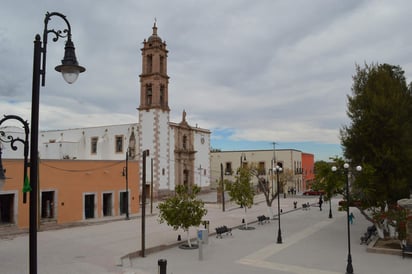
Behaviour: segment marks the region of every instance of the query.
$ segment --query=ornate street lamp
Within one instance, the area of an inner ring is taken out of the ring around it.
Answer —
[[[2,143],[9,143],[13,151],[18,149],[16,142],[22,143],[24,148],[24,164],[23,187],[23,192],[24,190],[23,199],[23,203],[26,203],[26,192],[30,191],[30,186],[27,180],[28,156],[29,144],[28,140],[29,134],[29,127],[28,122],[24,120],[20,117],[16,115],[5,115],[0,121],[0,126],[5,122],[9,120],[15,120],[21,123],[23,127],[25,133],[25,137],[24,139],[10,135],[4,131],[0,131],[0,191],[5,183],[6,178],[4,173],[4,169],[2,164],[2,160],[1,156],[2,152]]]
[[[349,180],[349,164],[347,163],[346,162],[343,166],[346,179],[346,202],[347,224],[347,228],[348,248],[348,252],[347,261],[346,274],[354,274],[353,270],[351,253],[350,232],[349,212],[350,202]],[[334,172],[338,171],[336,166],[332,166],[332,171]],[[357,165],[356,170],[360,172],[362,169],[362,167]]]
[[[278,228],[277,243],[280,244],[282,243],[281,229],[280,218],[280,188],[279,173],[281,173],[283,169],[278,165],[277,165],[274,170],[276,172],[277,184],[277,188],[278,196],[277,194],[278,206]]]
[[[47,43],[48,33],[54,34],[53,42],[57,41],[61,38],[67,38],[64,57],[61,65],[57,66],[55,70],[62,73],[64,79],[70,84],[76,81],[79,74],[85,71],[85,67],[79,66],[75,54],[75,50],[72,39],[71,27],[65,15],[57,12],[47,12],[44,20],[43,43],[39,34],[35,35],[34,46],[33,69],[32,96],[31,121],[30,158],[30,182],[32,190],[30,193],[30,216],[29,231],[30,253],[29,268],[30,274],[37,274],[37,208],[38,186],[38,137],[39,113],[40,81],[42,86],[45,86],[46,62]],[[48,29],[48,24],[53,16],[59,17],[65,21],[67,28],[62,30]]]

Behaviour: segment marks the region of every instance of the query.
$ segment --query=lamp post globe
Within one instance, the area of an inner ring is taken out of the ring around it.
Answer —
[[[67,42],[66,43],[65,48],[65,52],[63,60],[61,65],[55,67],[55,70],[62,73],[62,75],[65,81],[70,84],[74,83],[77,79],[79,74],[85,71],[86,69],[78,64],[77,59],[75,53],[75,48],[73,43],[71,39],[71,37],[69,37]]]

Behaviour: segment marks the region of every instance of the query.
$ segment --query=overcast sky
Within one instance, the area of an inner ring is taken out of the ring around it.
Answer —
[[[73,85],[67,85],[54,69],[62,60],[65,38],[54,43],[50,34],[48,40],[46,86],[41,88],[40,129],[63,129],[137,122],[137,108],[139,104],[139,75],[141,71],[141,49],[143,40],[151,35],[153,23],[156,17],[159,36],[166,41],[168,49],[169,99],[172,122],[181,122],[182,110],[186,110],[189,124],[212,130],[212,146],[223,150],[246,149],[272,149],[272,141],[277,143],[276,148],[292,148],[315,154],[315,159],[323,159],[340,154],[339,128],[350,123],[346,115],[346,96],[350,93],[356,64],[387,63],[400,66],[405,70],[407,81],[411,81],[412,67],[412,1],[308,0],[295,1],[257,0],[150,0],[93,0],[25,0],[3,1],[0,10],[0,114],[17,114],[30,121],[33,45],[35,34],[43,32],[45,11],[64,13],[70,23],[78,61],[87,69]],[[60,18],[54,16],[49,24],[49,29],[65,26]]]

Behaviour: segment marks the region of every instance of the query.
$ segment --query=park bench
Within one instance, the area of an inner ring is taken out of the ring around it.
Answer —
[[[302,204],[302,209],[305,210],[309,210],[310,208],[310,204],[309,203],[306,203]]]
[[[377,230],[375,225],[372,225],[367,227],[367,230],[361,238],[360,237],[361,243],[359,244],[369,244],[372,239],[372,236],[375,236],[377,234]]]
[[[406,243],[407,244],[402,244],[402,258],[406,257],[404,256],[407,255],[412,255],[412,245],[410,245]]]
[[[223,225],[225,226],[216,227],[215,229],[216,231],[216,238],[222,238],[222,236],[223,234],[230,235],[228,234],[232,235],[232,229],[227,227],[227,226]]]
[[[267,223],[271,222],[270,221],[270,218],[265,216],[266,215],[259,215],[261,216],[257,216],[258,224],[264,225],[262,224]]]

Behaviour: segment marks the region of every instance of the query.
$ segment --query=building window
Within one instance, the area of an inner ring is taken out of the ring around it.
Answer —
[[[96,154],[97,153],[97,149],[98,137],[92,137],[91,140],[91,152],[92,154]]]
[[[163,106],[164,104],[164,85],[161,85],[160,88],[160,105]]]
[[[230,162],[226,162],[225,165],[225,175],[231,175],[232,173],[232,163]]]
[[[147,73],[151,73],[152,71],[152,63],[153,59],[152,55],[147,55]]]
[[[160,56],[160,73],[164,73],[164,56]]]
[[[265,175],[266,173],[265,162],[259,162],[258,173],[260,175]]]
[[[183,149],[185,149],[186,151],[187,147],[187,136],[185,135],[183,135],[183,145],[182,143]]]
[[[146,104],[147,106],[151,106],[152,102],[152,86],[153,85],[150,84],[146,85]]]
[[[123,135],[120,135],[115,137],[115,152],[118,153],[122,153],[123,151]]]

